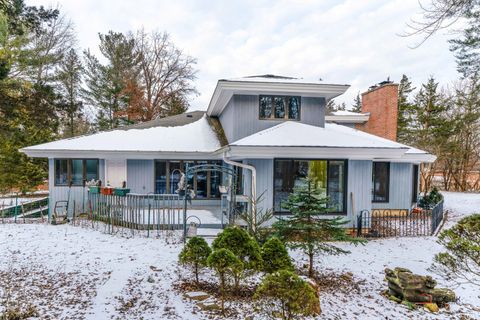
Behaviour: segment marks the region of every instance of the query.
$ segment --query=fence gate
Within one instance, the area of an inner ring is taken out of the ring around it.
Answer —
[[[188,177],[199,172],[218,172],[226,175],[229,179],[230,185],[228,186],[229,200],[227,204],[227,219],[229,224],[233,223],[235,216],[236,197],[237,175],[235,169],[227,167],[222,165],[210,164],[203,164],[191,166],[187,163],[185,168],[183,188],[184,207],[183,208],[183,235],[184,241],[186,241],[187,235],[187,207],[189,199],[188,196],[189,192]],[[222,224],[222,228],[224,227]]]

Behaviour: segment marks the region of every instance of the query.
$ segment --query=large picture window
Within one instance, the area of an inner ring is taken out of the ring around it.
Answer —
[[[98,159],[54,159],[54,181],[56,186],[66,186],[70,185],[77,186],[83,186],[84,182],[94,180],[98,180],[99,174],[98,170],[99,164]]]
[[[372,179],[373,187],[372,202],[389,202],[389,193],[390,171],[390,162],[373,162]]]
[[[296,120],[300,120],[300,111],[301,97],[295,96],[259,96],[259,119],[281,119]]]
[[[305,179],[310,178],[322,192],[321,196],[329,198],[329,207],[332,213],[342,214],[346,213],[346,176],[347,172],[345,160],[306,160],[284,159],[275,159],[274,164],[274,209],[276,213],[283,213],[287,210],[281,207],[283,203],[294,190],[297,187],[302,187],[305,183]]]
[[[178,186],[181,176],[181,172],[185,172],[186,165],[191,166],[203,164],[207,164],[222,165],[222,161],[192,161],[170,160],[166,161],[162,160],[155,160],[155,193],[160,194],[174,194],[178,191]],[[214,171],[205,171],[187,176],[187,182],[191,187],[195,193],[195,199],[216,199],[220,198],[220,192],[219,187],[222,183],[222,173]]]

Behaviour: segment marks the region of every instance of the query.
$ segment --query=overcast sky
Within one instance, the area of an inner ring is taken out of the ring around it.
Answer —
[[[170,33],[175,44],[187,54],[197,58],[198,78],[195,85],[201,95],[192,98],[191,109],[206,109],[218,79],[270,73],[314,80],[321,78],[326,83],[350,84],[351,88],[336,101],[351,104],[355,95],[366,90],[369,86],[387,78],[398,81],[403,73],[411,77],[417,86],[433,74],[441,83],[447,83],[457,78],[454,59],[448,48],[448,34],[438,34],[418,49],[409,49],[420,39],[397,36],[406,30],[405,24],[420,12],[417,0],[358,0],[300,1],[262,0],[243,1],[169,0],[164,1],[146,0],[66,0],[60,1],[38,0],[27,0],[27,5],[60,5],[61,9],[75,24],[80,48],[88,48],[98,53],[98,32],[135,30],[143,26],[148,30],[156,29]]]

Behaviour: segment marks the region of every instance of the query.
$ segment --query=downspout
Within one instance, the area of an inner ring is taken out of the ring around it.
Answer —
[[[256,169],[254,166],[231,160],[228,158],[225,151],[223,154],[223,161],[228,164],[246,169],[251,171],[252,177],[251,183],[252,205],[253,224],[252,227],[253,231],[255,231],[255,227],[257,219],[256,214],[256,203],[257,199],[256,184]]]

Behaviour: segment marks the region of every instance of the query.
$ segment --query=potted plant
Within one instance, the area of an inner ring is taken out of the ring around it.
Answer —
[[[86,186],[88,187],[88,191],[92,194],[98,194],[100,193],[100,189],[101,181],[96,181],[95,179],[91,179],[93,180],[86,182]]]

